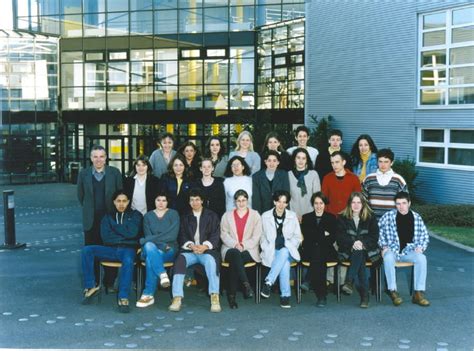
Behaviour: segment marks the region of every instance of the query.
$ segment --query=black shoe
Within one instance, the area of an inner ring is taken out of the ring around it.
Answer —
[[[318,296],[316,304],[318,306],[316,307],[321,307],[321,308],[326,306],[327,305],[327,301],[326,297],[323,297],[319,298]]]
[[[261,296],[265,298],[269,298],[270,296],[272,286],[269,283],[265,282],[262,288],[261,292]]]
[[[118,306],[119,312],[124,313],[129,313],[130,311],[129,304],[129,300],[124,298],[122,298],[118,300]]]
[[[244,286],[244,290],[243,294],[245,299],[253,298],[254,297],[254,293],[252,288],[251,285],[247,282],[246,282],[242,285]]]
[[[283,308],[291,308],[290,299],[290,297],[280,297],[280,306]]]
[[[89,288],[84,290],[82,304],[85,305],[90,304],[92,299],[100,292],[100,288],[99,286],[95,286],[97,287]]]
[[[228,294],[227,297],[228,302],[231,309],[237,309],[238,307],[237,303],[236,302],[236,295],[234,294]]]

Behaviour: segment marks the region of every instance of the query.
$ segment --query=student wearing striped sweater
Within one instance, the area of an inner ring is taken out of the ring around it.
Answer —
[[[394,160],[394,153],[389,149],[382,149],[377,152],[378,168],[376,172],[368,175],[362,184],[363,191],[368,200],[371,207],[378,221],[386,212],[396,208],[394,199],[395,195],[401,191],[409,192],[408,191],[406,183],[402,176],[393,171],[392,167]]]

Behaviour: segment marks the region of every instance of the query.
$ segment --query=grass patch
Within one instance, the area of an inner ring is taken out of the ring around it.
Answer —
[[[428,225],[428,229],[433,232],[443,237],[468,246],[474,248],[474,229],[471,227],[458,227],[446,226]]]

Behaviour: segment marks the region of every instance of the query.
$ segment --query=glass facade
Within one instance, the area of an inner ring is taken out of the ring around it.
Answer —
[[[58,39],[40,35],[34,35],[2,30],[0,34],[0,108],[1,115],[0,134],[0,184],[45,181],[55,180],[57,168],[57,126],[58,94]]]
[[[244,124],[255,124],[261,119],[276,116],[275,122],[284,124],[303,123],[303,82],[304,22],[294,20],[304,18],[304,0],[13,0],[16,30],[58,36],[61,43],[56,61],[59,61],[55,105],[48,106],[49,111],[59,112],[63,123],[58,130],[60,134],[60,163],[64,165],[63,174],[67,174],[68,165],[72,162],[88,163],[88,149],[93,142],[104,142],[114,162],[125,172],[139,153],[150,154],[155,147],[153,139],[164,129],[172,132],[180,138],[190,138],[201,144],[210,134],[218,134],[230,141],[231,136]],[[266,61],[270,57],[271,67],[260,65],[260,55]],[[270,41],[261,41],[266,32],[270,33]],[[259,52],[264,45],[270,45],[270,51]],[[260,75],[270,74],[270,80],[261,79]],[[284,45],[287,49],[286,54],[280,50]],[[280,111],[290,109],[286,114]],[[270,87],[273,80],[275,87]]]

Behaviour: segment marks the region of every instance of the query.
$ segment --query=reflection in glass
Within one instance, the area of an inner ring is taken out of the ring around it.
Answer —
[[[153,85],[132,85],[130,91],[131,89],[131,101],[130,110],[153,110]]]
[[[446,50],[435,50],[431,51],[426,51],[421,53],[421,67],[426,68],[444,67],[446,64]]]
[[[109,86],[107,90],[107,94],[108,110],[129,110],[129,94],[128,90],[129,90],[128,86]]]
[[[62,91],[62,109],[65,110],[81,110],[84,108],[83,105],[83,92],[82,87],[75,87],[71,88],[63,88]]]
[[[446,22],[446,14],[445,12],[441,12],[439,13],[431,14],[423,16],[423,29],[427,29],[440,28],[445,26]]]
[[[474,63],[474,46],[465,46],[467,47],[453,48],[450,51],[450,65],[465,64]]]
[[[437,86],[446,84],[446,70],[424,70],[422,71],[421,72],[421,85],[424,86]]]
[[[452,24],[455,25],[470,23],[474,22],[474,7],[470,6],[472,7],[463,8],[458,10],[453,10],[452,15]]]
[[[129,62],[109,62],[108,67],[108,75],[107,77],[109,85],[125,85],[129,84]]]
[[[86,110],[105,110],[106,106],[105,93],[105,85],[100,87],[85,87],[84,92],[84,106]]]
[[[150,11],[143,11],[141,12],[130,12],[130,35],[145,34],[153,34],[153,13]]]
[[[474,104],[474,87],[464,87],[462,88],[455,88],[449,89],[449,103],[452,104]]]
[[[444,153],[445,149],[443,148],[431,147],[420,147],[420,157],[419,155],[420,162],[436,163],[443,164],[444,162]]]
[[[107,35],[111,36],[120,35],[128,35],[129,29],[129,23],[128,12],[119,12],[115,13],[107,13]]]
[[[202,84],[203,79],[202,70],[202,60],[186,60],[179,62],[179,80],[180,84]]]
[[[228,109],[228,85],[205,85],[205,94],[204,109],[213,109],[217,110]]]
[[[62,64],[61,76],[62,82],[62,86],[83,86],[83,63],[77,63],[75,64]]]
[[[450,130],[450,142],[453,143],[459,143],[474,144],[474,130]]]
[[[177,86],[168,86],[160,85],[155,87],[155,109],[160,110],[178,110]]]
[[[255,78],[254,69],[254,59],[241,59],[237,58],[235,59],[229,59],[230,65],[229,75],[230,79],[230,84],[253,83]]]
[[[202,33],[202,9],[196,8],[191,9],[181,10],[179,12],[179,33]]]
[[[449,148],[448,153],[448,163],[450,164],[457,165],[470,166],[474,166],[474,150],[472,149],[459,149]]]
[[[153,84],[153,62],[149,61],[148,62],[131,62],[131,84],[136,85],[134,84],[147,85]]]
[[[189,86],[183,85],[185,86],[180,86],[179,97],[180,105],[180,109],[187,109],[185,110],[194,109],[202,109],[203,105],[203,91],[202,93],[203,85],[193,86]]]
[[[239,6],[235,7],[230,7],[230,31],[244,31],[253,30],[255,26],[254,6]]]
[[[84,36],[90,37],[91,36],[101,36],[99,37],[105,36],[105,13],[91,13],[89,14],[84,14],[83,18],[84,22]]]
[[[444,142],[444,130],[428,129],[422,129],[421,134],[421,140],[424,142]]]
[[[253,84],[247,84],[245,85],[230,85],[230,109],[254,109],[254,88]]]
[[[171,10],[167,11],[155,11],[155,34],[173,34],[178,32],[178,22],[177,18],[178,18],[177,10]]]
[[[452,29],[452,43],[459,43],[463,42],[474,41],[474,26],[465,26],[467,27],[456,28]]]
[[[207,32],[220,32],[220,31],[224,32],[228,30],[228,7],[222,7],[218,8],[205,8],[204,13],[204,31]]]
[[[445,37],[446,33],[443,29],[442,31],[437,31],[424,33],[423,36],[423,46],[425,47],[430,46],[441,45],[445,44],[446,40]]]
[[[205,60],[204,66],[205,72],[204,71],[205,77],[205,84],[228,84],[228,59],[218,59],[216,60]]]
[[[178,85],[178,80],[177,61],[160,61],[155,63],[155,83],[159,85]]]
[[[421,105],[444,105],[446,101],[446,90],[444,89],[422,89],[420,92]]]
[[[450,69],[450,84],[454,85],[461,84],[473,84],[474,82],[474,66],[469,66],[471,67],[464,67],[454,68]]]

